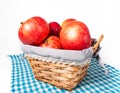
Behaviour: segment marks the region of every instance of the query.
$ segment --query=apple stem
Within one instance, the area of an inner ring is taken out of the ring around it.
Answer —
[[[48,40],[46,40],[45,43],[48,43]]]
[[[20,24],[23,24],[25,22],[20,22]]]

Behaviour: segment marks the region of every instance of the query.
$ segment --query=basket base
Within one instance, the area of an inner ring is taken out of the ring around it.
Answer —
[[[70,65],[59,63],[47,62],[39,60],[34,59],[29,57],[30,58],[27,58],[30,63],[31,67],[35,77],[35,79],[51,84],[59,88],[65,89],[69,91],[70,91],[78,85],[82,79],[86,76],[88,67],[89,67],[89,63],[83,66],[79,65],[75,66],[74,65]]]
[[[77,81],[75,84],[74,82],[72,83],[72,81],[70,85],[66,85],[66,84],[64,84],[64,82],[60,81],[59,80],[57,81],[57,80],[50,80],[43,77],[37,77],[35,76],[36,79],[42,81],[42,82],[46,82],[46,83],[56,86],[57,88],[69,90],[68,91],[72,91],[73,88],[75,88],[80,83],[80,81],[82,81],[83,78],[86,76],[86,73],[79,79],[79,81]],[[69,82],[69,81],[68,81]],[[73,83],[74,83],[74,84]],[[71,85],[72,84],[72,85]]]

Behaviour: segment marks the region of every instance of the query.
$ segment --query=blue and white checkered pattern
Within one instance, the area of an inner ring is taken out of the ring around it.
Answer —
[[[69,91],[62,89],[60,89],[52,85],[39,81],[35,79],[31,68],[29,62],[28,63],[27,59],[23,59],[23,54],[19,54],[21,55],[10,55],[10,57],[12,61],[12,73],[11,88],[11,92],[14,93],[68,93],[70,92]],[[104,70],[99,64],[96,59],[92,59],[92,61],[90,67],[88,68],[88,72],[86,77],[78,84],[76,88],[73,89],[70,93],[120,93],[120,71],[108,65],[105,65],[106,67],[109,71],[108,75],[105,75]]]

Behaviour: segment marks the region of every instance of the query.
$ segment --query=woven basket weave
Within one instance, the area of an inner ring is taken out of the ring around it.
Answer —
[[[60,63],[54,62],[48,62],[41,60],[36,59],[29,56],[26,56],[26,57],[28,60],[30,64],[35,77],[38,80],[42,80],[40,81],[46,82],[55,86],[59,88],[65,89],[70,91],[78,85],[82,79],[86,76],[87,72],[87,70],[89,66],[91,60],[85,60],[87,61],[86,64],[82,65],[83,64],[79,65],[72,65]],[[95,45],[93,47],[93,53],[94,51],[94,54],[97,49],[103,37],[103,35],[101,35],[99,39]]]

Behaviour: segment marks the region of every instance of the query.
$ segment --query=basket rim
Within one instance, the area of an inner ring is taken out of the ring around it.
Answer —
[[[41,56],[33,54],[25,54],[24,57],[30,59],[28,58],[35,60],[47,62],[57,63],[61,64],[70,65],[77,65],[75,66],[79,65],[83,66],[90,63],[91,61],[91,57],[83,60],[81,61],[69,60],[57,58],[49,57]]]

